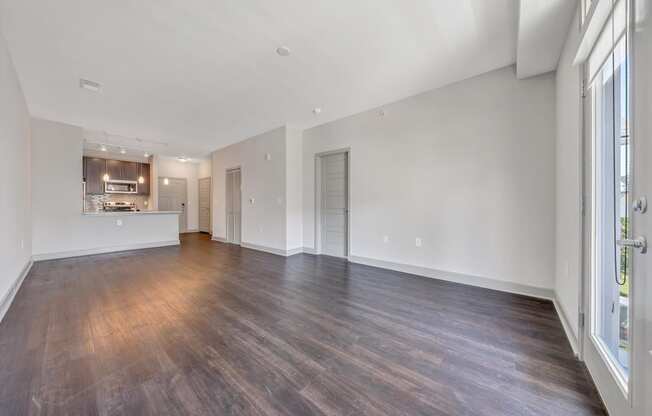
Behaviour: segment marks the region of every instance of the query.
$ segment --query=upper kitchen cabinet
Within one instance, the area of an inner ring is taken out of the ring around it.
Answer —
[[[107,174],[109,181],[124,181],[137,182],[138,195],[150,195],[150,164],[89,157],[83,157],[83,179],[86,183],[86,194],[105,194],[105,188],[104,175]],[[139,180],[142,175],[143,183]]]
[[[106,172],[107,174],[107,164],[105,159],[88,157],[84,157],[84,164],[83,162],[84,169],[83,176],[86,183],[86,194],[100,194],[104,193],[104,184],[103,177]]]
[[[133,181],[137,181],[139,175],[138,174],[139,167],[137,162],[131,162],[115,160],[107,160],[107,172],[109,176],[110,180]]]
[[[135,162],[122,162],[122,176],[125,178],[122,180],[137,181],[139,177],[139,163]]]
[[[144,163],[139,163],[139,179],[141,175],[143,178],[143,183],[138,182],[138,195],[150,195],[150,164]]]
[[[117,160],[106,160],[107,170],[110,180],[121,180],[122,172],[122,162]]]

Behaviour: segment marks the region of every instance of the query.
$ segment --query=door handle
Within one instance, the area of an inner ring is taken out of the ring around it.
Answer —
[[[640,237],[633,239],[624,239],[616,241],[617,245],[627,247],[637,248],[640,249],[640,253],[645,254],[647,251],[647,241],[645,237]]]

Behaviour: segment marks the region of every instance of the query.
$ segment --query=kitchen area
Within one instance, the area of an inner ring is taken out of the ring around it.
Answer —
[[[83,190],[83,212],[88,213],[142,212],[151,212],[151,164],[149,160],[146,162],[130,160],[119,160],[84,155],[83,160],[82,184]]]
[[[160,170],[160,157],[152,152],[145,157],[146,150],[124,147],[126,151],[123,155],[121,146],[111,146],[102,138],[102,144],[90,143],[90,136],[84,128],[42,119],[32,119],[31,173],[32,177],[31,202],[33,260],[43,260],[148,248],[179,245],[181,206],[177,209],[159,205],[158,185],[155,179],[162,175],[171,175]]]

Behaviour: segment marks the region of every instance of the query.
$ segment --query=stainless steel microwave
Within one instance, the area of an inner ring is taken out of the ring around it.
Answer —
[[[136,181],[113,180],[105,181],[105,193],[110,194],[137,194],[138,190]]]

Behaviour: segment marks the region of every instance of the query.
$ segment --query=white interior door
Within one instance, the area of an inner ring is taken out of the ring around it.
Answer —
[[[226,178],[226,198],[227,224],[227,241],[234,244],[241,244],[241,173],[240,169],[235,169],[227,171]]]
[[[158,206],[160,211],[181,211],[179,218],[179,232],[182,233],[187,231],[186,207],[187,205],[187,182],[185,178],[170,178],[158,177],[158,189],[159,197]]]
[[[199,223],[199,231],[204,232],[211,233],[211,177],[199,179]]]
[[[338,153],[321,156],[321,204],[320,208],[321,236],[321,254],[342,257],[348,257],[348,153]]]
[[[650,352],[651,346],[649,330],[650,316],[649,300],[652,293],[645,271],[649,269],[649,254],[644,253],[642,236],[649,235],[649,213],[641,210],[638,204],[642,197],[649,194],[651,177],[646,167],[652,159],[650,148],[650,127],[639,120],[635,129],[631,127],[638,118],[650,119],[650,102],[640,97],[640,93],[647,93],[650,99],[650,37],[649,28],[637,33],[626,28],[619,32],[619,23],[611,19],[606,34],[611,45],[597,45],[588,61],[586,74],[587,92],[584,102],[585,126],[585,196],[586,204],[584,245],[585,267],[583,308],[587,320],[583,330],[583,358],[611,415],[638,416],[649,415],[650,391]],[[631,14],[633,1],[621,0],[613,3],[623,11],[620,16]],[[645,46],[632,47],[632,35],[636,46],[645,37]],[[634,53],[648,56],[647,61],[634,57]],[[639,47],[647,50],[637,52]]]

